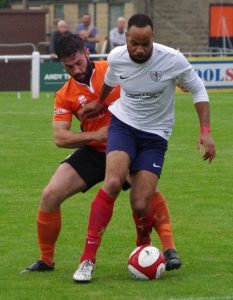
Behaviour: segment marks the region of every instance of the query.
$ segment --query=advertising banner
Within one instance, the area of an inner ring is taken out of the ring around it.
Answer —
[[[188,59],[193,66],[195,70],[200,77],[203,81],[207,89],[233,89],[233,57],[219,58],[190,58]],[[52,92],[56,91],[61,88],[64,84],[70,77],[65,70],[62,64],[58,62],[46,62],[40,64],[40,91]]]
[[[200,77],[203,81],[207,89],[233,89],[233,58],[228,57],[230,58],[215,58],[217,59],[211,58],[199,58],[196,60],[191,59],[190,62],[193,66],[195,70]]]
[[[47,92],[59,90],[70,77],[70,76],[66,71],[61,63],[57,62],[46,62],[40,64],[40,91],[47,91]]]

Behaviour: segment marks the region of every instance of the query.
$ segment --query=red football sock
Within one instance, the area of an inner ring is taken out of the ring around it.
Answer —
[[[154,221],[154,212],[152,208],[147,212],[148,213],[144,216],[139,218],[134,212],[133,215],[133,216],[136,228],[137,236],[136,246],[144,245],[148,245],[151,243],[150,234],[152,230]]]
[[[57,239],[61,229],[61,215],[60,208],[58,211],[52,212],[44,212],[40,210],[38,211],[37,220],[37,225],[38,243],[41,251],[40,258],[40,259],[49,264],[52,264],[54,260],[54,257],[55,243]]]
[[[152,204],[152,206],[154,210],[154,227],[158,234],[162,244],[162,246],[164,250],[169,249],[176,249],[174,243],[172,232],[170,219],[169,212],[166,202],[161,192],[156,192],[153,197]]]
[[[85,248],[80,260],[80,262],[86,259],[90,259],[94,264],[96,260],[96,254],[101,242],[102,236],[112,216],[114,206],[115,198],[108,194],[102,189],[100,189],[92,203],[89,217],[89,221],[88,230],[86,238]]]

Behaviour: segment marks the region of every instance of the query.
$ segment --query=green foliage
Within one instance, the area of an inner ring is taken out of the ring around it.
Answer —
[[[0,0],[0,9],[3,8],[10,8],[10,0]]]
[[[63,226],[56,248],[56,272],[41,274],[20,274],[21,270],[35,261],[39,255],[36,232],[36,215],[42,190],[62,159],[69,154],[71,150],[58,149],[53,144],[51,130],[51,119],[53,108],[53,97],[42,93],[40,100],[32,100],[29,93],[21,93],[20,100],[15,93],[0,93],[1,120],[0,175],[0,232],[1,282],[0,299],[53,299],[70,300],[74,299],[129,300],[154,300],[159,299],[172,300],[223,300],[233,299],[232,242],[233,219],[232,214],[232,174],[233,158],[232,119],[233,111],[232,94],[211,94],[212,132],[217,148],[217,158],[211,165],[201,160],[201,156],[196,149],[196,139],[199,131],[197,119],[190,95],[180,93],[176,98],[176,123],[167,154],[163,172],[160,183],[160,187],[167,200],[170,209],[176,246],[184,263],[180,270],[166,273],[162,280],[145,282],[134,281],[127,275],[127,259],[135,244],[135,232],[130,209],[128,192],[122,192],[116,204],[113,218],[105,235],[98,255],[97,266],[92,284],[78,285],[72,281],[72,275],[78,265],[84,244],[90,204],[98,188],[97,186],[84,194],[76,195],[62,205]],[[153,232],[153,243],[160,247],[157,236]],[[80,127],[74,122],[74,129]]]

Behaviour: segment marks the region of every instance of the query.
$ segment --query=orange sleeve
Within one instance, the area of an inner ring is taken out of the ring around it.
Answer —
[[[72,122],[72,116],[73,114],[70,106],[68,101],[65,101],[57,92],[56,95],[55,99],[54,108],[53,121],[65,121]]]

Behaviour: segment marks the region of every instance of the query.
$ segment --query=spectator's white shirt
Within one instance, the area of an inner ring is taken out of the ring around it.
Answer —
[[[123,32],[119,32],[119,30],[117,27],[113,29],[110,32],[109,37],[111,49],[116,48],[114,47],[125,45],[126,43],[125,31]]]
[[[203,83],[191,65],[183,55],[177,50],[153,42],[153,52],[149,60],[144,63],[140,64],[133,62],[130,58],[126,46],[117,47],[111,51],[108,57],[109,66],[105,76],[105,83],[110,86],[115,86],[119,83],[121,87],[121,97],[108,108],[119,120],[137,129],[156,134],[168,139],[171,134],[174,123],[174,98],[176,86],[176,80],[178,79],[181,85],[187,89],[192,93],[194,103],[202,101],[209,101],[207,93]]]

